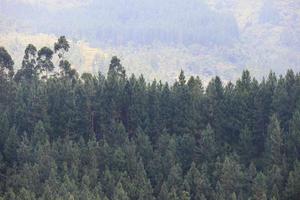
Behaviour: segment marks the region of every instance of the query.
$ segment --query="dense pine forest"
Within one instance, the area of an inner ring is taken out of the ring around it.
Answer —
[[[14,62],[6,49],[0,46],[0,200],[7,200],[189,200],[296,200],[300,198],[300,132],[300,74],[290,70],[283,76],[277,76],[272,72],[265,79],[258,81],[246,70],[235,83],[225,83],[218,77],[213,78],[205,88],[199,77],[186,78],[182,70],[173,85],[159,81],[146,82],[143,76],[127,75],[118,57],[113,57],[107,74],[94,75],[86,73],[79,75],[66,58],[70,45],[63,35],[51,48],[45,47],[38,49],[32,44],[27,45],[22,65],[14,67]]]

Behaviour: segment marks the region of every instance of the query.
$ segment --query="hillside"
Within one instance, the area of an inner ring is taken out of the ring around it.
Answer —
[[[29,40],[38,45],[48,45],[52,39],[46,42],[45,37],[51,38],[63,34],[76,43],[84,44],[86,48],[74,46],[72,54],[74,66],[81,71],[94,72],[98,70],[105,72],[111,56],[118,55],[129,72],[139,74],[143,72],[149,81],[155,78],[173,82],[179,69],[184,69],[187,75],[198,74],[206,83],[210,77],[218,75],[225,80],[235,80],[240,72],[247,67],[259,79],[271,70],[281,74],[288,68],[300,71],[300,29],[298,25],[300,18],[300,5],[296,0],[282,1],[261,0],[249,1],[228,0],[224,1],[216,0],[198,1],[194,0],[184,6],[178,1],[176,5],[170,8],[168,2],[161,4],[161,8],[157,8],[155,1],[146,1],[140,2],[133,0],[127,3],[130,7],[126,6],[121,0],[105,1],[101,4],[96,1],[89,1],[82,5],[75,1],[71,3],[72,7],[67,4],[61,7],[53,1],[46,1],[5,0],[0,9],[3,13],[2,22],[9,19],[10,23],[0,23],[0,44],[7,45],[9,50],[18,63],[24,50],[25,41]],[[27,12],[31,15],[31,19],[22,20]],[[17,25],[18,29],[10,26],[12,20]],[[191,12],[185,12],[192,10],[193,6],[200,8]],[[65,13],[60,11],[65,6]],[[91,15],[85,15],[88,11]]]

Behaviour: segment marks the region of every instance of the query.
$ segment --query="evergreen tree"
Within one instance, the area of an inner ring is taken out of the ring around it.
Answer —
[[[161,187],[160,190],[158,197],[158,200],[167,200],[169,199],[169,195],[168,192],[169,194],[167,184],[164,182]]]
[[[290,162],[289,163],[296,159],[299,159],[300,149],[300,112],[297,110],[294,114],[292,119],[290,123],[289,134],[287,140],[287,155]]]
[[[18,137],[15,127],[11,128],[9,132],[6,140],[5,143],[3,152],[5,160],[10,164],[13,164],[17,159],[17,155],[18,141]]]
[[[266,178],[264,174],[260,172],[261,173],[258,173],[253,183],[252,188],[252,199],[255,200],[267,200],[267,191]]]
[[[187,187],[189,190],[189,192],[191,196],[191,200],[195,200],[200,198],[201,196],[206,195],[208,196],[211,195],[211,190],[209,181],[202,175],[196,167],[195,163],[192,163],[191,167],[186,176],[185,177],[185,184],[187,184],[188,185],[184,187]]]
[[[191,199],[190,196],[189,192],[185,191],[183,191],[182,194],[181,199],[184,200],[190,200]]]
[[[220,183],[227,197],[229,197],[232,193],[236,192],[239,192],[244,186],[244,177],[241,167],[237,161],[229,157],[225,157],[225,159],[222,166],[220,177]],[[235,183],[239,183],[238,185]]]
[[[129,200],[129,197],[128,197],[126,192],[124,190],[121,182],[118,182],[117,186],[116,186],[114,191],[113,200]]]
[[[299,161],[296,161],[294,165],[294,167],[292,171],[290,171],[287,184],[286,189],[285,195],[287,199],[295,200],[299,198],[300,192],[300,165]]]
[[[212,163],[212,161],[214,161],[218,152],[217,151],[217,146],[215,133],[214,131],[210,125],[207,126],[207,127],[202,133],[199,137],[198,141],[197,142],[197,146],[195,147],[195,151],[197,158],[196,158],[199,163],[208,162]]]
[[[223,114],[225,114],[224,109],[225,104],[224,103],[224,90],[221,79],[218,76],[210,81],[206,89],[207,99],[206,110],[208,123],[211,125],[216,134],[217,140],[222,140],[225,134],[222,134],[224,129],[226,116]]]
[[[7,116],[7,113],[5,112],[1,113],[0,114],[0,151],[3,152],[4,147],[6,139],[7,139],[7,136],[9,132],[9,124]]]
[[[241,131],[240,136],[240,142],[239,140],[240,146],[241,158],[243,159],[244,163],[249,163],[254,155],[254,137],[252,133],[249,129],[250,128],[246,127]]]
[[[272,164],[275,164],[279,166],[282,164],[282,156],[283,140],[279,122],[276,116],[274,114],[271,118],[270,123],[268,127],[268,136],[267,134],[265,149],[266,147],[266,163],[268,166],[272,166]]]

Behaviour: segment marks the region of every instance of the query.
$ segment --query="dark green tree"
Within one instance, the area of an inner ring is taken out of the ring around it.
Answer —
[[[273,115],[270,120],[270,125],[269,123],[268,129],[265,147],[266,151],[266,164],[269,166],[273,166],[271,165],[275,164],[279,166],[282,165],[282,160],[283,142],[282,133],[279,122],[276,116],[274,115]]]
[[[299,161],[296,161],[294,165],[294,167],[292,171],[290,171],[287,184],[286,186],[285,195],[287,199],[295,200],[299,198],[300,192],[300,165]]]
[[[14,74],[14,70],[13,65],[14,67],[14,62],[11,57],[7,51],[4,47],[0,47],[0,75],[1,79],[4,78],[12,78],[12,77]]]
[[[12,127],[9,132],[6,140],[5,143],[3,152],[5,160],[10,164],[12,164],[16,162],[17,160],[17,150],[19,142],[19,139],[15,127]]]
[[[121,181],[120,183],[119,181],[115,188],[113,198],[113,200],[129,200],[129,196],[128,198],[126,191],[124,191]]]
[[[38,75],[40,75],[43,79],[47,78],[54,69],[54,65],[52,61],[53,55],[54,52],[49,48],[47,47],[43,47],[38,51],[37,64],[36,68]]]
[[[267,200],[267,191],[266,178],[264,174],[260,172],[261,173],[258,173],[252,185],[252,199],[255,200]]]

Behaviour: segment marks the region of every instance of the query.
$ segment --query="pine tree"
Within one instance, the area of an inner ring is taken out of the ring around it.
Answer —
[[[279,166],[282,164],[282,150],[283,144],[282,131],[281,131],[279,122],[276,116],[274,114],[271,118],[270,123],[268,127],[268,130],[266,142],[265,146],[266,150],[266,163],[268,166],[272,166],[272,164],[275,164]]]
[[[7,138],[7,136],[9,132],[9,124],[7,114],[6,112],[2,112],[4,113],[0,113],[0,152],[2,152],[4,148],[5,142]]]
[[[267,180],[268,190],[271,191],[271,195],[273,198],[273,196],[277,198],[278,199],[280,199],[279,196],[278,190],[283,191],[284,189],[284,184],[283,173],[282,169],[278,166],[277,165],[273,165],[267,173]]]
[[[285,195],[287,199],[295,200],[299,198],[300,194],[300,162],[298,161],[296,161],[294,165],[294,167],[292,171],[290,171],[288,178],[288,182],[287,182]]]
[[[250,128],[246,127],[241,131],[240,136],[240,148],[241,156],[244,162],[245,163],[249,163],[251,160],[253,156],[254,152],[254,138],[253,133],[248,129]]]
[[[224,137],[225,134],[222,134],[223,130],[224,130],[225,120],[226,118],[224,110],[224,90],[221,79],[218,76],[210,81],[206,89],[207,98],[206,109],[208,123],[211,125],[216,134],[216,139],[218,140]]]
[[[109,198],[113,198],[115,191],[115,181],[113,176],[109,170],[109,169],[106,168],[104,172],[102,183],[103,187],[103,190],[107,197]]]
[[[189,192],[185,191],[183,191],[181,196],[181,200],[190,200],[191,199],[190,196]]]
[[[220,178],[220,183],[225,192],[226,196],[228,196],[235,192],[239,192],[243,187],[244,181],[244,176],[239,163],[234,159],[229,157],[225,157],[225,159],[222,165],[221,173]],[[238,183],[240,184],[235,184]]]
[[[179,197],[177,196],[176,189],[172,187],[170,190],[169,194],[168,195],[168,199],[171,200],[179,200]]]
[[[40,143],[41,144],[45,144],[49,140],[48,136],[44,127],[44,123],[41,121],[40,121],[35,125],[34,130],[31,138],[31,142],[33,146],[35,146]]]
[[[24,188],[23,187],[20,191],[20,192],[17,198],[15,199],[20,200],[34,200],[36,199],[34,194],[33,193],[29,191]]]
[[[197,142],[196,149],[195,147],[195,152],[197,156],[196,158],[199,163],[208,162],[213,162],[215,159],[218,152],[217,151],[217,146],[215,133],[211,126],[209,124],[207,127],[202,133],[199,137],[200,137]]]
[[[139,128],[138,128],[136,136],[136,139],[137,151],[141,157],[145,165],[145,168],[148,169],[149,169],[148,166],[153,158],[154,154],[152,145],[148,136]]]
[[[32,152],[33,146],[32,147],[26,133],[21,137],[21,139],[19,144],[19,148],[17,150],[18,162],[23,164],[24,163],[28,162],[32,162],[33,160]]]
[[[252,188],[252,199],[255,200],[267,200],[267,196],[266,196],[267,191],[266,178],[264,174],[260,172],[261,173],[258,173],[253,183]]]
[[[202,175],[196,167],[195,163],[192,163],[191,167],[186,176],[185,177],[185,181],[186,186],[189,190],[190,196],[191,194],[191,199],[194,200],[198,199],[204,194],[208,196],[211,195],[211,190],[209,181]]]
[[[5,195],[4,199],[7,200],[16,200],[16,195],[14,191],[13,192],[12,188],[8,188],[8,189]]]
[[[221,182],[217,182],[215,192],[215,199],[218,200],[224,200],[226,199],[226,195],[223,189],[221,184],[219,183]]]
[[[117,186],[115,188],[113,196],[113,200],[129,200],[129,196],[128,198],[126,191],[124,191],[123,187],[121,182],[118,182]]]
[[[297,110],[294,114],[292,119],[290,123],[289,134],[287,140],[287,155],[290,162],[289,163],[295,160],[300,158],[300,118],[300,112]]]
[[[183,173],[186,173],[189,169],[193,160],[195,157],[195,152],[196,144],[195,137],[194,137],[189,134],[185,134],[182,136],[177,137],[177,155],[180,161],[181,166]]]
[[[145,200],[153,200],[153,191],[152,186],[150,182],[147,177],[146,170],[145,172],[144,166],[141,160],[138,163],[135,180],[133,181],[136,181],[135,184],[138,189],[139,187],[138,198],[140,200],[144,199]]]
[[[9,134],[6,140],[4,147],[4,152],[3,150],[5,160],[10,164],[13,164],[17,159],[17,150],[19,142],[18,136],[15,128],[14,127],[10,129]]]
[[[158,196],[158,200],[167,200],[169,199],[168,192],[169,194],[167,184],[164,182],[161,186],[160,191]]]
[[[231,194],[231,198],[229,199],[233,200],[237,200],[237,197],[235,192]]]

